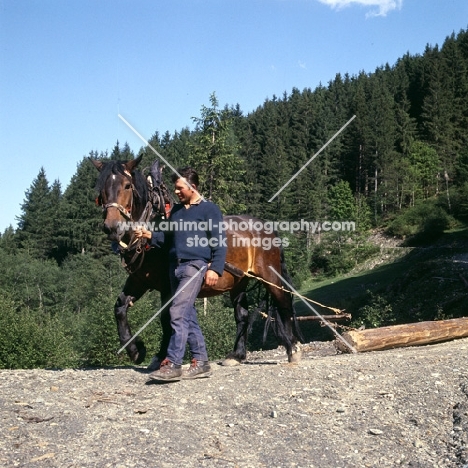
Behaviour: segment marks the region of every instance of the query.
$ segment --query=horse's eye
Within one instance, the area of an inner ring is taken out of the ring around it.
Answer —
[[[125,190],[129,190],[131,188],[131,184],[129,183],[125,185]]]

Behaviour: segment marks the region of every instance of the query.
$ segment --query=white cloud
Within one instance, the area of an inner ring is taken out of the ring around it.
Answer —
[[[397,9],[401,9],[403,0],[318,0],[322,3],[331,6],[332,8],[339,9],[356,4],[361,6],[372,7],[378,8],[369,12],[366,16],[386,16],[388,12]]]
[[[304,69],[308,68],[306,66],[306,63],[299,60],[298,63],[299,67]]]

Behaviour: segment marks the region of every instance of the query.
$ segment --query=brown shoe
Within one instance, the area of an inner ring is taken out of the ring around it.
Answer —
[[[173,363],[167,359],[164,359],[161,364],[159,369],[149,374],[148,376],[151,380],[168,381],[176,381],[181,379],[182,374],[182,370],[181,365],[177,365]]]
[[[208,361],[199,361],[196,359],[192,359],[191,364],[189,368],[183,372],[182,379],[194,379],[208,377],[211,375],[211,368]]]

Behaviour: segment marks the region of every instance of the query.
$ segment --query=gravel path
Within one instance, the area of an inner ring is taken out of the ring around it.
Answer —
[[[212,378],[161,384],[149,384],[142,368],[41,370],[0,370],[0,408],[1,413],[0,466],[49,467],[318,467],[468,467],[468,338],[442,344],[352,355],[336,354],[332,343],[312,343],[304,347],[304,360],[298,365],[288,365],[282,349],[249,354],[247,363],[234,369],[213,364]]]

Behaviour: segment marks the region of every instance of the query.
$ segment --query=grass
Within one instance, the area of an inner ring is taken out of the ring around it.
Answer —
[[[348,274],[319,281],[309,280],[303,283],[300,292],[310,299],[332,307],[343,309],[352,315],[352,322],[355,326],[362,323],[368,326],[380,326],[395,323],[404,323],[460,317],[466,315],[465,301],[468,295],[468,228],[464,226],[445,233],[430,245],[418,246],[402,249],[403,254],[394,256],[377,266],[362,269],[362,266]],[[323,328],[312,322],[300,322],[306,341],[323,334]],[[298,315],[311,315],[314,313],[299,299],[295,299],[295,305]],[[322,314],[333,314],[327,309],[313,305]]]

